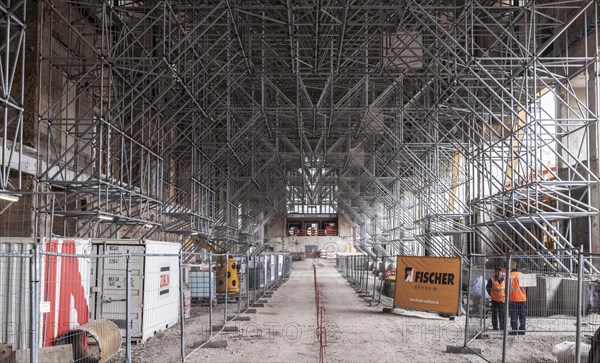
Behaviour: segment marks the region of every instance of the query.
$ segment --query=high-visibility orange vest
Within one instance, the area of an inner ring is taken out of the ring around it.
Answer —
[[[504,280],[500,283],[495,276],[491,278],[491,284],[490,297],[492,301],[500,302],[504,303],[505,301],[505,282]]]
[[[511,283],[510,294],[509,298],[510,302],[524,302],[527,300],[525,288],[524,287],[520,287],[519,282],[519,278],[521,274],[520,272],[511,272],[510,276],[511,278]]]

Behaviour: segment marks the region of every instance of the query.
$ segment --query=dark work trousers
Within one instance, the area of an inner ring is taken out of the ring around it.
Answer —
[[[493,330],[498,330],[499,327],[501,329],[499,330],[504,330],[505,324],[504,306],[505,302],[501,302],[493,301],[493,299],[491,303],[492,305],[492,324]],[[500,323],[500,325],[498,325],[498,320]]]
[[[591,363],[599,363],[600,361],[600,328],[598,328],[593,336],[591,344],[591,348],[588,355],[588,362]]]
[[[518,330],[518,334],[523,335],[525,334],[526,326],[527,302],[509,302],[510,318],[510,324],[512,330],[515,334]],[[519,325],[517,324],[519,320]]]

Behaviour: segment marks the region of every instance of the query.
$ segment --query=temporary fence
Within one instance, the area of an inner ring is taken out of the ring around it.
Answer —
[[[395,280],[387,277],[395,277],[395,270],[392,270],[393,265],[392,260],[388,257],[373,257],[368,255],[358,254],[338,254],[336,260],[336,267],[338,270],[355,289],[359,293],[364,297],[367,302],[391,306],[394,289]]]
[[[162,361],[184,361],[224,331],[228,322],[235,320],[255,304],[272,288],[288,277],[291,271],[291,257],[286,254],[243,255],[235,254],[186,253],[181,251],[180,244],[145,240],[114,240],[60,239],[45,240],[2,238],[0,244],[0,340],[1,360],[38,362],[47,358],[50,353],[53,360],[80,362],[106,360],[130,362],[154,349]],[[169,340],[178,343],[154,348],[154,344],[140,344],[160,334],[167,334]]]
[[[511,252],[504,255],[474,255],[468,257],[466,300],[465,347],[480,347],[479,338],[484,338],[486,347],[481,354],[483,358],[492,360],[519,361],[519,352],[525,351],[531,340],[538,337],[551,347],[554,357],[561,362],[574,362],[587,361],[590,353],[591,338],[600,327],[600,309],[598,256],[575,249]],[[503,292],[495,293],[487,287],[492,287],[490,278],[496,275],[496,268],[504,283],[496,286],[504,288]],[[526,334],[529,339],[519,338]]]
[[[479,354],[485,361],[519,362],[524,361],[557,360],[561,362],[600,362],[600,356],[593,357],[595,351],[600,351],[600,255],[585,253],[577,249],[563,249],[559,250],[510,252],[504,255],[472,255],[463,257],[461,306],[459,315],[464,319],[464,350]],[[393,296],[394,292],[395,272],[393,263],[365,255],[349,255],[339,254],[336,263],[338,270],[352,285],[368,299],[392,302],[384,296]],[[505,297],[505,303],[499,303],[498,291],[491,292],[490,278],[495,275],[496,268],[500,268],[499,274],[504,277],[503,291],[500,295]],[[538,348],[531,350],[532,342],[537,342]],[[516,302],[524,297],[526,302]],[[498,301],[492,303],[492,296]]]
[[[188,357],[199,349],[203,347],[221,332],[228,329],[227,322],[235,323],[239,316],[256,304],[259,304],[269,291],[288,277],[291,272],[291,257],[287,254],[240,255],[230,254],[213,254],[191,253],[185,255],[185,260],[191,261],[182,268],[186,276],[185,283],[189,289],[191,300],[190,318],[186,319],[183,337],[185,351],[183,356]]]
[[[322,302],[321,297],[321,293],[320,288],[318,284],[317,274],[317,270],[316,265],[313,264],[314,282],[315,297],[316,315],[316,335],[319,340],[319,362],[323,363],[327,361],[326,349],[327,343],[327,336],[325,318],[325,308]]]
[[[1,356],[8,356],[12,350],[18,350],[22,352],[20,357],[34,357],[36,346],[31,344],[38,339],[33,335],[39,333],[37,321],[31,317],[38,316],[32,311],[36,306],[30,302],[38,300],[35,295],[37,283],[33,277],[38,275],[35,270],[37,266],[34,257],[35,240],[17,238],[10,240],[0,238],[0,323],[0,352],[4,352]]]

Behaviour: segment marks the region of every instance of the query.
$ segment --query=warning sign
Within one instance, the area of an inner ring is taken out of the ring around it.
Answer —
[[[405,256],[397,256],[397,272],[394,299],[394,306],[397,307],[440,312],[451,314],[457,314],[459,309],[459,297],[461,286],[460,281],[461,263],[460,258]]]
[[[168,287],[170,283],[170,275],[168,274],[161,274],[160,279],[160,289]]]
[[[170,278],[170,267],[163,267],[161,268],[160,277],[160,283],[159,288],[160,290],[159,295],[169,294]]]

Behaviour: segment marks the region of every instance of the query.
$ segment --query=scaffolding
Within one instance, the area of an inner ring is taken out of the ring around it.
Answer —
[[[8,202],[8,206],[0,206],[2,211],[11,204],[18,201],[19,191],[23,191],[23,170],[26,169],[21,158],[23,146],[23,117],[25,110],[25,34],[26,10],[24,2],[14,1],[2,1],[0,5],[0,60],[0,85],[2,92],[0,110],[2,121],[0,128],[1,151],[0,162],[0,196],[4,202]]]
[[[179,239],[195,232],[225,242],[233,252],[268,243],[272,226],[289,212],[338,212],[355,230],[356,245],[372,255],[419,254],[442,256],[577,248],[580,244],[590,253],[600,249],[598,127],[598,3],[592,0],[570,1],[474,0],[454,1],[322,0],[314,2],[217,0],[209,1],[45,1],[0,4],[6,39],[1,49],[4,96],[3,146],[0,193],[21,191],[22,158],[35,160],[35,202],[37,234],[109,238],[146,237]],[[26,58],[32,73],[23,76],[25,7],[33,57]],[[24,96],[24,81],[33,86]]]

